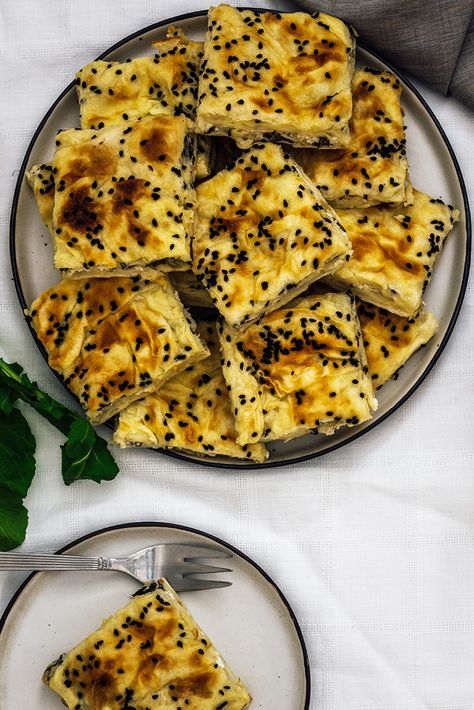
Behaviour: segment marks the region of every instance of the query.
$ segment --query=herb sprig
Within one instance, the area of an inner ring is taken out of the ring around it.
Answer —
[[[23,503],[35,473],[35,457],[36,443],[28,423],[22,412],[16,406],[17,400],[22,400],[36,410],[66,437],[65,443],[61,445],[62,455],[62,475],[66,486],[78,480],[86,479],[98,482],[114,479],[119,470],[105,440],[98,436],[91,424],[77,413],[73,412],[39,389],[36,383],[29,380],[21,365],[14,363],[9,364],[0,357],[0,550],[5,551],[20,545],[24,541],[28,520],[28,513]]]

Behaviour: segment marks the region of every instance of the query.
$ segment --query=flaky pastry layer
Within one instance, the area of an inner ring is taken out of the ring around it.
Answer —
[[[194,324],[188,316],[165,275],[157,272],[152,281],[141,277],[125,278],[64,280],[39,296],[30,307],[29,316],[39,339],[47,351],[49,364],[61,377],[67,386],[78,399],[93,423],[102,423],[134,401],[156,390],[167,380],[195,361],[202,359],[209,354],[207,347],[193,331]]]
[[[350,123],[351,133],[349,146],[338,150],[295,149],[294,156],[330,204],[336,208],[365,207],[382,203],[399,203],[412,204],[412,191],[408,176],[408,165],[403,117],[400,99],[402,89],[398,78],[390,72],[367,68],[356,70],[352,81],[353,99],[353,112]]]
[[[193,245],[193,271],[209,293],[215,306],[230,325],[237,328],[249,324],[303,291],[312,282],[336,270],[349,258],[351,251],[350,243],[335,213],[294,160],[277,145],[269,143],[255,145],[218,174],[197,188],[198,206]]]
[[[437,199],[414,189],[413,194],[414,204],[407,207],[397,206],[393,207],[385,206],[356,209],[338,210],[338,216],[352,243],[353,253],[350,260],[327,278],[328,283],[338,288],[351,288],[360,299],[386,309],[391,312],[406,317],[413,317],[421,307],[423,293],[432,276],[433,268],[447,236],[459,218],[459,211]]]
[[[268,455],[264,445],[260,443],[240,445],[236,442],[237,435],[229,396],[222,371],[220,348],[215,323],[201,321],[198,325],[198,332],[210,351],[209,357],[190,366],[160,387],[158,391],[131,405],[121,413],[117,429],[114,435],[114,441],[123,447],[138,446],[179,449],[209,456],[220,455],[263,462]]]
[[[349,140],[349,121],[352,111],[351,79],[353,74],[355,44],[353,36],[347,26],[339,19],[322,13],[288,13],[242,10],[224,4],[210,9],[208,15],[208,27],[199,82],[199,101],[197,111],[197,131],[208,135],[229,135],[240,147],[249,148],[253,142],[264,140],[281,141],[301,146],[330,147],[346,146]]]
[[[223,356],[223,373],[229,388],[240,444],[279,439],[288,440],[311,432],[330,434],[343,425],[352,426],[369,420],[377,406],[367,365],[354,298],[347,294],[327,293],[303,297],[265,316],[259,323],[251,325],[242,331],[236,331],[222,321],[219,334]]]
[[[42,680],[59,695],[65,705],[72,710],[165,710],[175,710],[180,707],[190,710],[214,710],[227,707],[233,710],[244,710],[251,699],[246,687],[232,671],[216,649],[209,638],[196,623],[178,595],[164,578],[138,590],[127,605],[105,620],[100,627],[67,653],[62,655],[46,669]]]
[[[422,311],[414,318],[410,319],[398,316],[374,305],[357,301],[357,312],[359,317],[369,370],[374,387],[378,389],[390,379],[396,375],[400,369],[412,355],[435,335],[438,329],[438,321],[432,312]]]

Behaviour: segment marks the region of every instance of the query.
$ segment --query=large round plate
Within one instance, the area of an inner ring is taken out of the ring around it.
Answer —
[[[458,315],[468,278],[470,251],[470,217],[465,187],[457,160],[446,136],[435,116],[420,94],[406,78],[380,57],[358,44],[358,63],[382,69],[388,68],[398,75],[403,86],[402,102],[406,119],[408,152],[412,182],[416,187],[457,207],[460,211],[460,220],[449,237],[435,269],[432,281],[425,293],[426,306],[436,314],[440,324],[438,332],[428,345],[412,357],[395,381],[388,382],[378,394],[379,407],[373,419],[357,427],[342,429],[330,437],[309,435],[286,443],[278,442],[269,444],[270,458],[265,464],[251,464],[218,457],[212,459],[186,453],[164,452],[179,458],[216,466],[256,468],[300,461],[324,454],[352,441],[386,419],[416,390],[433,366],[446,345]],[[53,156],[55,135],[58,129],[80,125],[74,86],[72,82],[50,108],[35,133],[22,164],[13,202],[10,235],[12,265],[17,290],[22,309],[28,306],[40,292],[57,282],[58,276],[53,267],[53,251],[46,229],[41,223],[31,190],[26,186],[25,170],[33,164],[45,162]],[[192,38],[203,39],[206,29],[206,11],[201,11],[164,20],[127,37],[103,53],[99,58],[117,60],[143,55],[153,40],[163,37],[169,24],[180,27]]]
[[[183,593],[182,598],[198,623],[208,635],[234,672],[241,677],[253,697],[252,708],[287,710],[308,710],[310,698],[310,680],[307,654],[299,626],[288,602],[270,577],[251,560],[236,549],[216,538],[193,529],[162,523],[136,523],[112,527],[92,533],[70,544],[60,551],[79,555],[123,557],[147,546],[164,542],[210,544],[233,553],[233,558],[225,562],[234,572],[225,574],[232,586],[220,589]],[[119,573],[81,572],[42,572],[31,575],[14,596],[0,622],[0,708],[60,710],[62,703],[41,681],[42,672],[50,662],[75,645],[98,627],[104,618],[123,606],[138,586],[132,578]]]

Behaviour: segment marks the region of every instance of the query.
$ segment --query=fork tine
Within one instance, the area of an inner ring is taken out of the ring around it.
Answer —
[[[223,588],[233,585],[231,582],[210,580],[200,579],[196,579],[192,577],[179,577],[171,580],[168,576],[168,580],[174,589],[179,592],[188,591],[195,591],[212,589]]]
[[[233,556],[231,552],[220,548],[204,545],[182,544],[177,543],[175,544],[167,544],[165,548],[169,548],[171,552],[181,557],[186,560],[191,560],[195,559],[221,557],[222,558],[232,558]]]
[[[195,564],[186,562],[178,563],[165,565],[160,567],[158,573],[153,576],[156,577],[164,577],[169,580],[172,577],[176,579],[181,579],[185,577],[190,577],[196,575],[219,573],[226,573],[234,571],[227,568],[223,568],[205,565]]]
[[[222,573],[223,572],[233,572],[233,570],[229,568],[218,567],[209,565],[196,564],[192,562],[186,561],[186,563],[189,568],[189,572],[184,572],[182,576],[188,576],[192,574]]]

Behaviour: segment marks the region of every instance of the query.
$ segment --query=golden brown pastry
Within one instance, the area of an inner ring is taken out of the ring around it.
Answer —
[[[123,447],[138,446],[180,449],[210,456],[220,455],[263,462],[268,455],[263,444],[255,443],[242,446],[236,443],[236,432],[230,399],[222,372],[220,348],[215,323],[201,321],[198,325],[198,332],[210,350],[210,356],[190,366],[160,387],[158,391],[131,405],[121,412],[117,429],[114,435],[114,441]]]
[[[105,620],[101,626],[70,651],[62,655],[46,669],[42,681],[58,694],[69,710],[196,710],[244,710],[251,699],[247,689],[222,658],[207,635],[201,630],[182,601],[164,578],[138,590],[127,605]]]
[[[228,323],[235,327],[250,323],[302,292],[310,283],[339,268],[351,254],[350,243],[334,212],[294,160],[274,143],[255,144],[252,149],[243,153],[235,162],[197,188],[198,205],[193,244],[193,271],[210,294],[215,305]]]
[[[420,312],[415,318],[411,319],[398,316],[374,305],[357,301],[357,312],[359,317],[369,370],[374,387],[378,389],[397,373],[409,358],[432,338],[438,329],[438,322],[432,313],[424,311]]]
[[[37,336],[47,351],[49,364],[62,378],[67,386],[78,399],[93,423],[98,424],[104,422],[132,402],[156,390],[168,379],[192,363],[209,355],[207,347],[193,331],[186,313],[166,277],[157,271],[152,281],[141,277],[125,278],[64,280],[39,296],[31,306],[29,314]]]
[[[288,440],[310,432],[330,434],[343,425],[353,426],[370,419],[377,406],[368,369],[353,296],[340,293],[328,293],[320,295],[312,295],[295,301],[265,316],[260,322],[239,332],[222,322],[219,333],[223,357],[223,372],[228,385],[240,444],[279,439]]]
[[[27,180],[32,190],[37,204],[41,219],[48,228],[51,233],[53,233],[52,219],[55,193],[55,187],[53,169],[52,165],[48,163],[38,165],[33,165],[26,173]]]
[[[197,130],[203,134],[231,136],[244,149],[259,140],[279,140],[299,146],[338,147],[347,145],[349,138],[349,121],[352,111],[351,79],[353,74],[355,42],[350,30],[340,19],[321,13],[288,13],[242,10],[224,4],[210,9],[208,15],[208,27],[199,82],[199,102],[197,110]]]
[[[197,102],[198,73],[202,54],[202,43],[187,39],[182,31],[171,27],[166,38],[152,44],[156,50],[155,56],[146,56],[133,59],[127,62],[100,60],[94,61],[83,68],[76,74],[76,86],[79,102],[82,128],[100,129],[107,125],[135,120],[151,111],[157,114],[177,115],[183,114],[194,121]]]
[[[431,278],[435,261],[443,246],[446,237],[460,217],[457,209],[414,189],[413,193],[414,205],[406,207],[398,206],[391,207],[385,206],[356,209],[338,210],[338,216],[352,243],[353,251],[352,258],[328,278],[328,283],[336,287],[351,288],[360,299],[374,304],[402,316],[413,317],[420,309],[424,290]]]
[[[55,191],[52,222],[55,242],[55,266],[65,274],[75,277],[117,275],[117,271],[127,270],[128,274],[140,273],[146,267],[174,270],[185,267],[190,261],[190,238],[194,216],[195,194],[192,186],[194,139],[189,132],[188,120],[183,116],[146,116],[126,124],[114,125],[98,130],[69,129],[58,134],[53,164]]]
[[[198,88],[198,76],[202,53],[203,43],[188,39],[180,28],[169,27],[166,38],[152,43],[156,51],[155,55],[140,57],[127,62],[97,60],[82,68],[76,75],[76,86],[79,102],[82,128],[102,128],[108,125],[134,120],[148,113],[172,115],[182,114],[194,121],[196,112]],[[209,176],[212,163],[210,140],[201,136],[197,139],[196,164],[196,180]]]
[[[351,138],[348,147],[338,150],[295,149],[293,155],[330,204],[336,208],[365,207],[381,203],[411,203],[412,193],[408,177],[408,166],[402,108],[400,103],[401,87],[398,77],[387,71],[365,68],[356,71],[353,78],[353,111],[351,121]]]
[[[200,67],[203,51],[203,43],[193,41],[186,37],[180,28],[169,27],[166,38],[152,43],[156,51],[154,59],[157,63],[161,79],[158,83],[166,83],[163,91],[164,97],[160,94],[158,105],[152,109],[152,113],[163,112],[167,107],[163,106],[164,103],[173,107],[174,114],[183,113],[195,122],[198,94],[198,82]],[[201,180],[209,176],[213,167],[214,155],[212,139],[205,136],[198,135],[196,141],[195,178]]]

